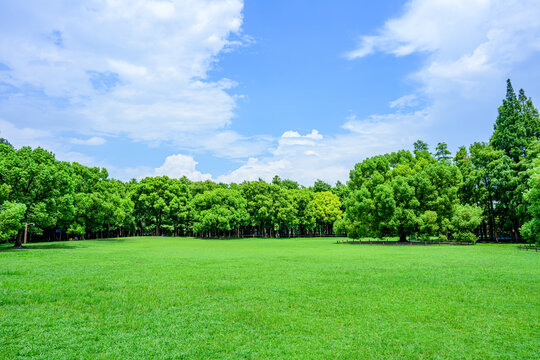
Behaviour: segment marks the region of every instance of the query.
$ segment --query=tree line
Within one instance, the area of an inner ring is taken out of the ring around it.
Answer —
[[[270,184],[261,180],[236,184],[215,183],[210,181],[194,182],[186,178],[174,179],[166,176],[152,177],[124,182],[109,178],[106,169],[65,162],[56,160],[53,154],[41,148],[32,149],[27,146],[17,150],[8,144],[0,144],[0,241],[14,241],[16,248],[21,246],[26,222],[36,225],[29,228],[33,239],[42,241],[65,240],[69,238],[95,238],[150,235],[199,236],[204,237],[259,236],[264,237],[310,235],[327,235],[332,233],[334,222],[342,216],[342,205],[336,189],[321,181],[316,182],[313,187],[305,188],[293,181],[280,179],[277,175]]]
[[[353,238],[368,236],[380,237],[397,236],[403,241],[412,236],[426,239],[446,240],[450,238],[460,241],[475,242],[478,238],[489,241],[521,241],[540,242],[540,123],[538,111],[522,89],[517,96],[508,79],[506,96],[498,110],[498,114],[489,143],[477,142],[467,148],[462,146],[453,157],[445,143],[438,143],[434,153],[430,153],[427,144],[420,140],[415,143],[413,152],[404,150],[367,159],[357,164],[351,172],[348,184],[350,194],[345,201],[345,213],[343,219],[335,224],[336,230]]]
[[[414,145],[414,151],[403,150],[369,158],[355,165],[346,184],[338,182],[334,187],[318,179],[312,187],[303,187],[296,182],[275,176],[270,183],[261,180],[234,184],[215,183],[210,181],[194,182],[186,178],[174,179],[163,176],[125,182],[109,178],[106,169],[59,161],[49,152],[41,148],[23,147],[15,150],[6,139],[0,139],[0,241],[13,241],[16,247],[21,247],[25,224],[32,223],[29,232],[35,241],[64,240],[71,237],[92,238],[155,235],[218,237],[235,237],[250,236],[265,237],[342,234],[352,238],[371,237],[398,237],[401,242],[413,237],[425,240],[451,240],[475,242],[478,238],[489,241],[540,241],[540,123],[538,111],[522,89],[517,96],[508,79],[506,97],[499,109],[490,143],[474,143],[468,148],[462,147],[452,156],[445,143],[438,143],[433,154],[426,143],[419,140]]]

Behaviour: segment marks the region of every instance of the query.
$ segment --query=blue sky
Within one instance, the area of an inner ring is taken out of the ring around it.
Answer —
[[[513,1],[465,0],[359,1],[252,1],[248,0],[100,1],[65,2],[52,0],[46,3],[38,1],[3,1],[0,6],[0,134],[17,146],[41,146],[54,152],[59,159],[108,168],[110,175],[124,180],[156,175],[187,176],[195,180],[210,179],[226,182],[270,178],[276,174],[309,185],[318,178],[331,182],[347,180],[349,170],[363,158],[412,146],[414,140],[423,139],[433,147],[440,141],[448,142],[450,149],[489,139],[508,77],[538,104],[540,93],[540,21],[540,4],[534,0]]]

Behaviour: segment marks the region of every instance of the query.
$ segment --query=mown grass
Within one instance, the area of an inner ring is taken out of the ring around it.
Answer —
[[[289,359],[376,359],[399,358],[484,359],[539,358],[540,302],[540,253],[519,251],[515,245],[440,246],[404,246],[336,245],[334,239],[271,239],[205,240],[186,238],[151,238],[147,237],[28,245],[28,250],[12,251],[0,244],[0,358],[13,359],[31,358],[46,359],[80,358],[85,359]]]

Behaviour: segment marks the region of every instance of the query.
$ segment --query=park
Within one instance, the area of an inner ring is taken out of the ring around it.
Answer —
[[[537,106],[540,95],[540,2],[536,0],[504,1],[468,0],[325,1],[169,0],[4,1],[0,1],[0,359],[515,359],[540,359],[540,113]]]
[[[3,138],[0,151],[0,358],[12,359],[105,358],[167,358],[226,359],[435,358],[474,359],[538,357],[538,331],[540,327],[540,168],[539,115],[522,90],[518,98],[509,80],[490,143],[473,143],[469,148],[461,147],[453,158],[445,143],[439,143],[433,153],[421,139],[414,143],[414,151],[402,150],[364,159],[354,166],[346,183],[329,184],[319,179],[308,187],[276,175],[268,182],[261,179],[230,184],[159,176],[124,182],[109,177],[106,169],[56,160],[55,155],[42,148],[16,148]],[[515,128],[521,129],[523,137],[515,137]]]

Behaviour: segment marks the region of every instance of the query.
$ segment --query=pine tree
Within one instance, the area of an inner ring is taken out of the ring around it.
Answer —
[[[522,195],[528,190],[528,177],[527,166],[523,165],[527,162],[527,151],[533,142],[538,140],[540,132],[540,122],[538,112],[532,103],[531,99],[526,97],[525,93],[522,88],[517,97],[514,91],[511,82],[507,79],[507,90],[506,97],[500,107],[490,144],[495,149],[502,150],[509,161],[504,169],[497,174],[494,200],[497,205],[496,211],[504,230],[511,231],[513,239],[518,241],[520,228],[526,216],[526,205]]]
[[[521,106],[521,110],[522,122],[524,127],[526,140],[527,144],[527,148],[530,148],[531,142],[540,138],[540,118],[538,110],[534,106],[531,97],[527,98],[523,89],[520,90],[518,101],[519,100]]]
[[[494,131],[490,143],[496,149],[503,150],[514,162],[518,163],[520,159],[525,156],[527,143],[526,138],[525,124],[523,123],[522,106],[513,89],[510,79],[508,79],[506,97],[498,110],[498,115],[494,127]]]

